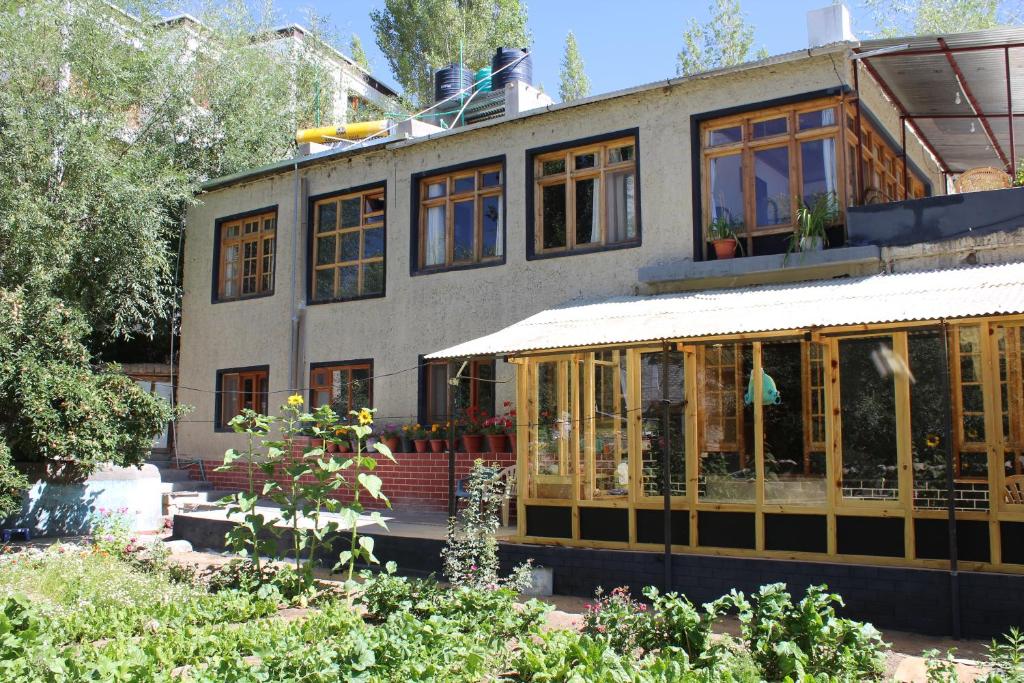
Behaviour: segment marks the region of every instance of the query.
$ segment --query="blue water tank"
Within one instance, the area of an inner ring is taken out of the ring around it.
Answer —
[[[501,91],[508,83],[519,81],[532,85],[532,61],[528,48],[497,48],[496,52],[492,59],[491,67],[492,75],[492,89]]]
[[[469,88],[474,83],[473,74],[464,64],[451,64],[436,71],[434,77],[434,90],[435,102],[441,101],[459,93],[461,90]],[[466,91],[467,95],[472,93]]]

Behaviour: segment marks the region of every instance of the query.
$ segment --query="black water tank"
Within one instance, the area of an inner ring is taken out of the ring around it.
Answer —
[[[435,103],[457,94],[462,90],[470,87],[473,83],[473,72],[463,65],[459,64],[451,64],[436,71],[434,77],[434,89]],[[467,95],[472,94],[467,91]]]
[[[519,81],[532,85],[532,61],[528,49],[508,48],[497,48],[496,52],[492,59],[492,89],[496,91],[504,88],[507,83]],[[518,63],[503,69],[514,62]]]

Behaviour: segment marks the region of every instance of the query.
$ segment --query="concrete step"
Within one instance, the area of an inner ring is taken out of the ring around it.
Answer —
[[[168,482],[189,481],[191,478],[190,473],[187,471],[175,469],[160,469],[161,481]]]
[[[165,507],[174,509],[179,512],[214,510],[222,508],[217,502],[226,497],[237,492],[230,490],[211,490],[183,491],[165,494]]]
[[[161,492],[166,493],[189,492],[207,491],[213,488],[212,483],[187,480],[165,481],[161,483]]]

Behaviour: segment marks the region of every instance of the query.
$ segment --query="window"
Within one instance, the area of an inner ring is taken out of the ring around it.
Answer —
[[[329,403],[339,416],[347,418],[350,411],[372,406],[373,397],[372,386],[373,364],[371,360],[322,363],[312,364],[310,370],[310,408],[315,409]]]
[[[384,295],[385,285],[385,193],[382,186],[370,189],[315,201],[314,212],[312,302],[336,301]]]
[[[538,154],[533,159],[535,186],[534,253],[539,255],[564,253],[611,246],[639,243],[636,150],[636,137],[632,136],[594,144]]]
[[[419,197],[418,270],[423,271],[486,263],[501,263],[504,255],[504,168],[502,163],[495,163],[419,178]]]
[[[218,430],[226,430],[231,419],[246,409],[254,410],[263,414],[268,413],[268,378],[269,370],[267,366],[258,367],[218,370],[216,384],[217,398],[215,424]]]
[[[851,163],[857,159],[857,146],[861,148],[861,164],[850,163],[850,186],[854,191],[850,205],[856,205],[898,201],[924,197],[926,193],[925,184],[909,166],[907,170],[908,188],[904,183],[903,160],[901,151],[886,139],[862,112],[859,137],[857,133],[855,104],[848,103],[847,130],[846,134]],[[859,171],[863,184],[860,197],[856,196],[856,175]]]
[[[465,414],[466,410],[471,407],[494,414],[495,404],[495,361],[469,361],[462,373],[455,397],[455,418]],[[443,361],[426,363],[421,376],[421,422],[425,424],[444,424],[448,419],[447,386],[449,370],[453,376],[460,368],[462,362],[449,364]]]
[[[751,344],[737,344],[727,343],[710,345],[697,348],[698,435],[699,463],[698,496],[704,501],[727,502],[752,502],[755,498],[754,431],[754,406],[744,400],[753,370],[753,349]]]
[[[224,220],[218,223],[219,257],[217,265],[217,301],[225,301],[273,293],[274,283],[274,261],[276,237],[276,211],[268,211],[234,219]]]

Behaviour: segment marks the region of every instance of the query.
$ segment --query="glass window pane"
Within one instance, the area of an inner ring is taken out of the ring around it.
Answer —
[[[601,242],[600,225],[600,215],[599,202],[600,198],[599,177],[575,181],[575,215],[576,245],[596,243]]]
[[[885,366],[884,359],[892,356],[892,338],[888,336],[879,338],[845,339],[839,341],[839,361],[842,434],[842,497],[866,500],[888,500],[898,498],[897,449],[894,378],[892,374],[880,374],[876,361]]]
[[[424,262],[426,266],[431,266],[444,264],[446,260],[446,205],[431,207],[427,209],[424,252]]]
[[[376,195],[366,195],[364,198],[364,213],[370,213],[383,212],[385,208],[385,200],[383,194],[378,194]]]
[[[637,235],[635,215],[635,173],[631,169],[607,173],[606,177],[607,185],[605,192],[606,196],[607,243],[617,243],[635,239]]]
[[[482,254],[485,258],[503,255],[502,232],[502,201],[500,196],[489,196],[481,198],[482,209],[483,235]]]
[[[364,407],[371,407],[371,380],[369,370],[365,368],[354,368],[349,372],[350,381],[350,388],[352,409],[358,410]]]
[[[738,231],[744,225],[744,200],[741,155],[737,154],[712,158],[709,163],[710,167],[710,189],[711,195],[709,199],[710,213],[709,222],[718,221],[724,221]]]
[[[366,229],[363,234],[363,258],[373,258],[383,255],[384,245],[384,228]]]
[[[542,189],[542,211],[543,249],[566,247],[566,199],[565,184],[546,185]]]
[[[331,268],[317,270],[315,277],[315,285],[314,298],[317,300],[324,300],[333,298],[334,294],[334,277],[335,269]]]
[[[474,246],[475,202],[471,200],[454,203],[454,228],[453,257],[455,261],[461,261],[474,260]]]
[[[611,164],[630,161],[634,159],[634,145],[628,145],[614,148],[608,150],[608,163]]]
[[[223,297],[229,297],[238,295],[237,288],[238,265],[240,249],[238,245],[234,245],[224,248]]]
[[[665,438],[663,392],[662,382],[664,361],[662,352],[640,354],[640,395],[642,415],[641,440],[640,446],[642,466],[642,495],[652,497],[662,496]],[[672,496],[686,495],[685,462],[685,377],[684,354],[680,352],[669,352],[668,373],[670,412],[669,434],[670,462],[670,485]]]
[[[237,223],[226,227],[225,232],[225,237],[229,238],[234,237],[238,237],[240,233],[240,227]]]
[[[791,200],[789,174],[789,151],[787,146],[756,151],[754,154],[756,226],[784,225],[791,222]]]
[[[568,363],[563,361],[537,363],[537,373],[536,402],[537,410],[534,429],[535,434],[530,443],[530,491],[535,498],[572,498],[572,472],[569,455],[574,432],[569,405],[571,391]]]
[[[716,146],[736,143],[742,141],[742,127],[738,125],[710,131],[708,144],[711,146]]]
[[[317,238],[316,247],[316,261],[317,265],[321,265],[334,263],[336,256],[335,252],[336,240],[335,235]]]
[[[484,173],[481,176],[481,187],[493,187],[501,185],[501,172],[496,170]]]
[[[433,363],[427,366],[428,380],[427,403],[427,420],[433,424],[439,424],[442,428],[447,420],[447,365],[442,363]],[[432,438],[447,439],[447,434],[434,434]]]
[[[446,192],[446,180],[433,183],[427,185],[427,198],[436,198],[445,196]]]
[[[384,290],[384,263],[379,261],[363,265],[363,289],[362,294],[366,295],[381,294]]]
[[[583,465],[580,496],[585,500],[628,495],[629,475],[626,396],[628,384],[625,351],[610,350],[594,352],[593,370],[594,402],[593,411],[586,411],[580,416],[584,419],[593,418],[593,446],[589,444],[585,437],[582,441]]]
[[[239,387],[237,374],[222,374],[221,387],[222,392],[221,399],[221,426],[226,426],[229,421],[239,413],[238,406]]]
[[[358,286],[359,266],[347,266],[339,269],[340,285],[340,296],[343,298],[349,298],[359,296]]]
[[[472,364],[473,381],[476,385],[476,394],[477,398],[476,407],[490,414],[494,413],[495,403],[495,399],[494,366],[493,362],[476,362]]]
[[[360,214],[361,202],[359,197],[352,198],[341,200],[341,228],[356,227],[360,225],[361,213]]]
[[[597,153],[585,153],[587,154],[575,155],[575,169],[577,170],[593,168],[597,166],[597,161],[598,157]]]
[[[819,198],[827,196],[836,197],[837,187],[836,143],[834,138],[819,139],[800,143],[801,164],[803,183],[802,199],[807,206],[813,207]]]
[[[698,493],[701,500],[723,502],[751,502],[755,500],[755,476],[753,425],[753,403],[747,405],[744,399],[753,369],[752,345],[748,344],[723,344],[704,347],[698,355],[698,392],[699,462]]]
[[[565,159],[562,158],[544,161],[541,163],[541,175],[545,176],[563,173],[565,172]]]
[[[337,204],[334,202],[328,202],[318,205],[318,219],[317,230],[320,232],[329,232],[336,229],[337,213]]]
[[[752,137],[755,139],[777,135],[784,134],[788,131],[788,119],[785,117],[776,118],[752,123]]]
[[[276,228],[276,217],[270,217],[263,220],[263,232],[273,232]]]
[[[475,190],[475,176],[469,176],[465,177],[457,178],[454,181],[454,186],[453,193],[471,192]]]
[[[812,129],[836,125],[836,112],[834,107],[810,112],[805,112],[798,114],[798,129],[803,130]]]
[[[358,260],[360,252],[360,231],[341,234],[341,246],[340,261],[344,262],[349,261]]]

